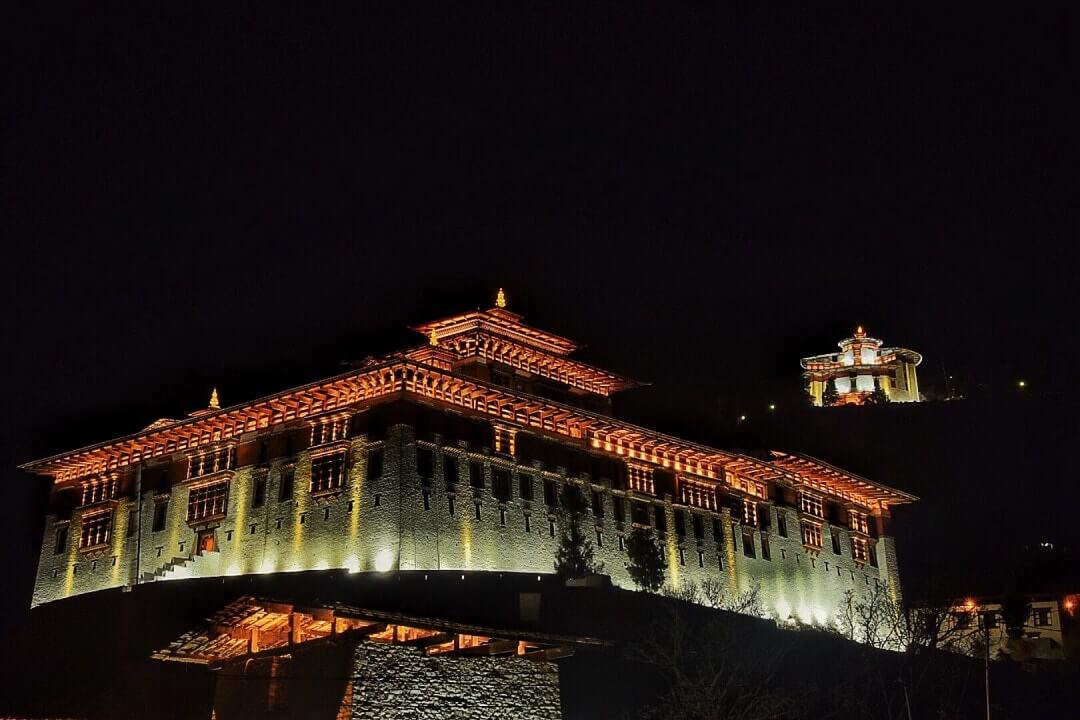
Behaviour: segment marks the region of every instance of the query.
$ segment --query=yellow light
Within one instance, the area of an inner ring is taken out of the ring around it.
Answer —
[[[738,416],[738,420],[739,422],[743,422],[747,420],[747,416],[745,414]]]
[[[499,288],[497,293],[496,302],[496,306],[500,308],[505,308],[507,304],[505,294],[503,288]]]
[[[771,411],[775,411],[776,409],[776,405],[774,404],[769,404],[768,409]]]
[[[216,390],[216,386],[212,391],[210,398],[208,407],[215,410],[220,409],[220,403],[217,388]]]
[[[1027,385],[1026,381],[1022,379],[1018,381],[1018,387],[1022,389],[1026,387]]]
[[[393,555],[389,549],[383,549],[376,554],[375,561],[375,569],[379,572],[387,572],[393,567]]]

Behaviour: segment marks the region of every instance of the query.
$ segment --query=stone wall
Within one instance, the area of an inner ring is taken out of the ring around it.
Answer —
[[[55,517],[46,524],[33,604],[130,583],[136,571],[135,550],[140,547],[137,571],[142,580],[180,579],[202,574],[233,575],[341,568],[359,572],[382,570],[452,570],[551,573],[558,541],[569,525],[567,515],[544,505],[543,481],[546,477],[561,486],[570,481],[564,468],[547,468],[438,436],[418,442],[411,426],[390,426],[378,441],[360,435],[347,441],[347,476],[340,493],[316,498],[310,492],[311,456],[308,450],[260,468],[249,466],[237,469],[230,480],[227,517],[204,527],[213,529],[218,550],[212,562],[193,561],[197,533],[186,521],[189,487],[175,484],[169,491],[167,520],[162,531],[152,531],[155,497],[144,492],[141,523],[130,531],[133,500],[118,500],[109,549],[90,556],[78,552],[80,510],[70,522],[67,547],[54,552]],[[854,563],[847,529],[824,523],[822,550],[810,554],[802,545],[798,514],[792,507],[761,506],[769,529],[752,531],[753,552],[745,552],[743,529],[725,508],[719,514],[672,504],[671,498],[636,498],[650,504],[650,523],[658,512],[666,518],[667,532],[661,541],[669,563],[668,580],[677,589],[712,581],[731,597],[758,586],[765,614],[819,625],[831,622],[845,592],[863,593],[882,582],[899,598],[895,545],[889,537],[876,541],[880,568]],[[596,548],[596,556],[617,586],[632,588],[619,535],[629,531],[629,521],[615,522],[613,500],[622,496],[630,513],[629,493],[576,477],[586,494],[599,492],[602,517],[587,509],[581,525]],[[417,473],[417,446],[433,449],[433,477],[421,480]],[[511,496],[501,501],[492,492],[492,476],[497,468],[509,473]],[[267,473],[266,503],[256,509],[251,505],[255,472]],[[281,475],[291,463],[294,467],[293,497],[280,499]],[[534,500],[521,499],[518,482],[522,473],[533,476]],[[368,478],[368,456],[373,450],[383,453],[381,473]],[[482,467],[483,488],[470,485],[469,463]],[[448,484],[444,472],[446,462],[458,464],[458,483]],[[676,534],[675,513],[685,513],[684,535]],[[786,517],[787,537],[779,536],[778,515]],[[694,533],[693,515],[701,516],[702,535]],[[839,554],[833,553],[832,533],[840,533]],[[770,557],[762,556],[766,538]]]
[[[561,717],[558,669],[554,663],[528,660],[514,656],[494,657],[427,657],[416,647],[361,642],[355,650],[352,694],[354,720],[439,719],[445,718],[487,720],[491,718],[551,719]]]

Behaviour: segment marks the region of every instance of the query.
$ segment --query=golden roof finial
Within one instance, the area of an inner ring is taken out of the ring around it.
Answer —
[[[856,329],[855,334],[856,336],[860,337],[865,335],[865,332],[863,326],[859,325]]]
[[[217,389],[215,386],[212,390],[210,398],[208,407],[215,410],[220,409],[220,403]]]
[[[429,336],[429,345],[433,347],[438,345],[438,338],[434,329],[431,329]]]
[[[496,307],[501,308],[505,308],[507,304],[505,294],[503,288],[500,287],[498,290],[496,300]]]

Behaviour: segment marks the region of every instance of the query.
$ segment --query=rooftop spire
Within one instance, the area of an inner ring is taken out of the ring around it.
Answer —
[[[505,294],[503,288],[500,287],[498,290],[495,303],[497,308],[506,308],[507,304]]]
[[[856,329],[855,332],[855,336],[858,337],[864,337],[866,333],[865,332],[863,326],[859,325]]]
[[[220,403],[217,389],[216,387],[212,389],[208,407],[211,409],[216,410],[220,409]]]
[[[429,345],[433,347],[438,346],[439,342],[435,329],[434,328],[430,330],[429,339]]]

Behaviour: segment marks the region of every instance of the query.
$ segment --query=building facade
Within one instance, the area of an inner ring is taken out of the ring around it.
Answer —
[[[767,613],[783,620],[828,624],[845,594],[883,585],[898,599],[901,587],[889,524],[891,508],[916,498],[811,458],[777,451],[761,458],[712,448],[620,421],[611,415],[611,394],[635,385],[624,377],[574,360],[573,342],[529,326],[502,304],[418,326],[425,343],[363,364],[336,377],[231,407],[211,406],[182,420],[163,419],[132,435],[23,465],[54,480],[33,599],[35,605],[98,590],[183,578],[332,569],[366,572],[445,570],[551,573],[556,549],[571,520],[562,498],[571,486],[586,500],[582,524],[614,584],[630,588],[625,538],[636,527],[651,528],[665,550],[668,584],[676,589],[709,581],[732,595],[758,587]]]
[[[860,325],[851,336],[838,342],[840,352],[801,358],[800,363],[804,370],[805,390],[815,406],[861,404],[878,401],[897,402],[918,402],[922,400],[919,390],[916,369],[923,357],[914,351],[901,348],[884,348],[882,340],[868,336]]]
[[[948,649],[975,657],[983,657],[988,647],[990,659],[1037,660],[1065,660],[1067,644],[1066,637],[1076,626],[1080,594],[1062,594],[1058,595],[1037,595],[1028,599],[1028,612],[1022,625],[1014,629],[1015,636],[1011,637],[1004,616],[1001,598],[969,598],[951,607],[942,631]]]

